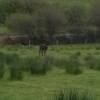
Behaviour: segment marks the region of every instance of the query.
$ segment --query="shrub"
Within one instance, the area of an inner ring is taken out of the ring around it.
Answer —
[[[9,53],[5,55],[5,61],[7,65],[11,65],[16,58],[17,60],[16,56],[17,58],[17,54],[11,53]]]
[[[74,53],[76,54],[71,55],[67,61],[66,59],[66,67],[65,68],[67,73],[71,74],[75,74],[75,75],[83,73],[82,72],[82,71],[80,67],[79,55],[81,54],[77,53]]]
[[[22,72],[22,68],[20,58],[17,56],[19,55],[13,54],[13,58],[11,63],[10,64],[9,71],[10,69],[10,79],[13,80],[22,80],[23,77]]]
[[[16,14],[12,14],[12,15],[8,17],[6,22],[7,24],[7,26],[12,32],[25,34],[29,33],[33,33],[34,31],[34,19],[33,21],[34,17],[33,19],[29,14],[25,14],[17,13]]]
[[[4,67],[4,63],[2,62],[0,62],[0,80],[4,75],[5,71]]]
[[[5,72],[5,70],[4,66],[5,62],[4,63],[5,59],[5,54],[2,52],[0,52],[0,78],[2,78]]]
[[[90,54],[89,55],[85,57],[85,62],[87,66],[91,69],[100,70],[100,61],[99,57],[94,56]]]
[[[29,57],[31,58],[26,58],[26,66],[28,67],[24,67],[29,70],[30,70],[31,74],[46,74],[49,69],[50,69],[49,64],[48,58],[47,60],[45,57]]]
[[[92,94],[88,93],[87,91],[83,91],[83,92],[78,89],[70,89],[72,88],[69,89],[60,91],[55,95],[53,96],[51,100],[94,100],[94,96],[93,98]]]
[[[1,62],[5,60],[5,54],[2,52],[0,52],[0,60]]]
[[[96,46],[96,50],[100,50],[100,47]]]
[[[35,58],[35,60],[34,58],[30,65],[30,69],[32,74],[45,74],[46,73],[45,68],[45,66],[43,66],[43,62],[42,59]]]

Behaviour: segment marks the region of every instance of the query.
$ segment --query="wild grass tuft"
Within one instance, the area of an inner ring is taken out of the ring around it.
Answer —
[[[48,71],[50,68],[50,62],[48,58],[46,57],[41,57],[35,56],[37,57],[31,57],[25,58],[26,60],[25,59],[26,65],[25,69],[26,68],[29,72],[30,70],[31,74],[40,74],[45,75]]]
[[[91,69],[100,70],[100,58],[94,55],[90,54],[85,57],[85,62],[87,66]]]
[[[22,68],[21,59],[17,56],[19,55],[13,54],[12,58],[13,57],[14,57],[11,61],[13,62],[11,63],[10,63],[9,67],[10,75],[10,79],[13,80],[22,80],[23,76],[22,71],[23,73]]]
[[[66,61],[66,65],[65,70],[66,68],[66,73],[71,74],[77,75],[82,73],[82,70],[80,64],[81,66],[79,59],[80,53],[74,53],[76,54],[72,54]]]
[[[0,79],[3,78],[5,71],[5,57],[4,59],[5,55],[3,52],[0,52]]]
[[[94,99],[93,95],[88,92],[84,90],[85,91],[73,88],[71,88],[69,89],[58,91],[53,97],[52,95],[51,100],[94,100]]]
[[[0,79],[3,78],[5,71],[5,67],[3,62],[0,62]]]

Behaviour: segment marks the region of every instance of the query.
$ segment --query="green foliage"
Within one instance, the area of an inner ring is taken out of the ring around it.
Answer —
[[[12,57],[14,58],[12,59],[9,67],[10,75],[10,79],[13,80],[22,80],[23,77],[22,72],[23,72],[22,69],[21,60],[20,62],[21,59],[17,56],[19,55],[14,54]]]
[[[90,68],[96,70],[100,70],[100,58],[95,56],[91,54],[90,54],[86,56],[85,59],[86,65]]]
[[[94,30],[95,28],[97,32],[98,27],[94,24],[99,22],[99,16],[97,21],[96,15],[99,15],[98,11],[100,10],[95,10],[95,8],[99,5],[92,5],[93,6],[94,6],[92,11],[88,9],[91,8],[88,6],[87,8],[87,5],[91,5],[91,4],[92,1],[79,1],[73,0],[75,1],[64,0],[63,2],[58,0],[54,1],[42,0],[5,0],[1,0],[0,3],[0,23],[6,24],[4,25],[6,26],[7,24],[8,30],[9,28],[11,32],[19,33],[22,34],[22,33],[29,34],[34,34],[39,36],[42,35],[47,35],[49,34],[50,36],[54,34],[70,32],[68,33],[79,33],[81,34],[85,32],[87,34],[88,32],[91,33],[90,30],[94,33]],[[91,22],[91,15],[92,15],[94,23],[92,25]],[[93,28],[90,29],[91,25]],[[99,3],[96,0],[97,4]],[[95,14],[96,11],[98,14]],[[89,26],[87,29],[87,25]],[[85,2],[87,3],[84,3]]]
[[[80,61],[79,60],[80,52],[78,52],[76,53],[71,55],[66,62],[67,62],[66,67],[65,68],[67,73],[77,75],[82,73],[82,69],[80,67]]]
[[[73,4],[68,7],[70,8],[67,8],[66,12],[65,12],[67,20],[68,26],[69,24],[71,28],[71,26],[75,27],[76,25],[76,27],[83,24],[85,16],[85,11],[86,13],[85,7],[80,3],[76,3],[78,2],[74,3],[71,3]]]
[[[93,54],[88,54],[84,59],[86,63],[86,65],[90,68],[94,68],[95,64],[95,56],[91,55]]]
[[[9,69],[10,77],[11,80],[21,80],[22,78],[22,65],[21,67],[22,64],[20,60],[21,60],[18,56],[17,54],[6,54],[2,52],[0,52],[0,77],[1,79],[4,75],[5,71],[5,65],[10,67],[6,68],[7,69]]]
[[[3,78],[5,71],[5,67],[3,62],[0,62],[0,79]]]
[[[42,0],[43,1],[39,0],[38,1],[36,0],[0,0],[0,23],[3,23],[4,24],[6,18],[10,15],[14,13],[27,13],[32,14],[32,13],[37,11],[42,8],[44,8],[45,5],[46,7],[46,3]]]
[[[90,14],[91,18],[90,16],[91,20],[90,18],[92,24],[97,25],[95,26],[100,27],[100,15],[99,10],[100,12],[100,8],[99,4],[100,6],[100,1],[99,0],[95,0],[95,2],[93,2],[91,7]]]
[[[5,65],[4,60],[4,55],[1,51],[0,53],[0,79],[3,77],[5,72],[5,68],[4,63]]]
[[[26,58],[26,63],[25,63],[27,67],[25,68],[29,70],[30,70],[31,74],[43,74],[43,75],[47,73],[50,68],[50,64],[48,59],[46,59],[43,57],[32,57],[30,58]]]
[[[19,67],[22,67],[18,65],[20,64],[12,64],[9,69],[10,69],[10,79],[13,80],[22,80],[23,77],[21,68]]]
[[[49,35],[52,36],[54,34],[59,33],[63,31],[64,31],[65,25],[66,24],[64,12],[62,11],[59,10],[61,9],[56,10],[56,8],[51,6],[47,7],[46,6],[45,10],[41,10],[34,14],[34,13],[30,15],[31,14],[25,13],[15,13],[9,16],[6,20],[6,22],[5,22],[9,30],[12,32],[23,34],[31,34],[36,35],[40,37],[42,36],[44,39],[44,37]]]
[[[16,13],[17,14],[13,14],[7,18],[7,23],[6,21],[7,26],[11,31],[16,33],[27,34],[28,35],[29,33],[29,35],[33,33],[34,31],[34,26],[35,28],[34,23],[35,25],[33,17],[29,16],[31,15],[26,14]]]

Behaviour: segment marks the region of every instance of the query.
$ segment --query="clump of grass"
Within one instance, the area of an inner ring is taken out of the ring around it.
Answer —
[[[86,66],[90,68],[93,68],[95,65],[95,61],[94,63],[95,59],[95,56],[91,55],[93,54],[89,54],[84,58]]]
[[[39,58],[35,58],[35,60],[34,58],[30,65],[30,70],[32,74],[46,74],[46,67],[43,63],[43,60]]]
[[[52,69],[52,67],[56,64],[54,63],[55,57],[54,56],[48,55],[49,56],[45,56],[44,59],[44,65],[48,66],[47,67],[47,69]]]
[[[78,51],[74,53],[73,56],[74,57],[78,57],[82,54],[80,53],[82,52]]]
[[[27,62],[26,66],[27,65],[26,69],[27,67],[29,71],[30,69],[31,74],[40,74],[45,75],[48,71],[50,69],[49,65],[50,66],[49,60],[47,58],[43,57],[37,57],[39,56],[35,57],[26,58],[26,64]]]
[[[99,50],[100,50],[100,47],[99,46],[95,46],[97,47],[94,49]]]
[[[80,53],[76,53],[72,55],[66,60],[66,65],[65,70],[66,68],[66,73],[71,74],[77,75],[82,73],[82,70],[80,66],[81,65],[79,59]]]
[[[85,62],[87,66],[91,69],[100,70],[100,58],[95,56],[91,54],[87,55],[85,58]]]
[[[91,69],[98,70],[100,71],[100,58],[95,58],[94,63],[94,67],[93,65]]]
[[[4,63],[2,62],[0,62],[0,79],[3,78],[5,71]]]
[[[11,65],[13,62],[14,60],[15,62],[16,56],[18,59],[17,54],[12,53],[8,53],[4,56],[6,56],[5,59],[7,65]]]
[[[70,89],[62,90],[57,93],[52,97],[51,96],[51,100],[94,100],[94,99],[93,95],[86,91],[81,90],[83,91],[78,90],[80,89],[77,89],[73,88],[75,89],[71,88]]]
[[[0,79],[3,78],[5,71],[5,66],[4,68],[5,60],[5,54],[2,52],[0,52]]]
[[[9,66],[11,67],[9,67],[10,73],[10,79],[13,80],[22,80],[23,76],[22,73],[22,68],[20,58],[17,56],[19,55],[13,54],[14,59],[13,57],[12,62],[12,64],[11,62]]]
[[[0,52],[0,78],[2,78],[5,72],[5,65],[9,66],[10,75],[10,79],[13,80],[21,80],[22,78],[22,71],[20,59],[17,54],[9,54],[11,53],[7,54],[6,54],[2,52]]]

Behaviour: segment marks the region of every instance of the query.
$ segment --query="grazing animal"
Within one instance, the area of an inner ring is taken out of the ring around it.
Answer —
[[[39,50],[39,55],[45,56],[46,52],[47,52],[48,46],[46,43],[42,43],[41,45],[40,43]]]

